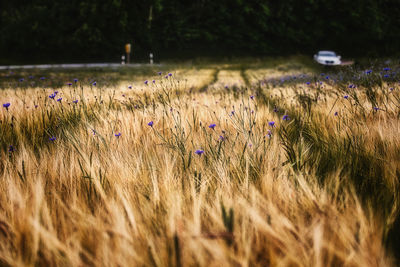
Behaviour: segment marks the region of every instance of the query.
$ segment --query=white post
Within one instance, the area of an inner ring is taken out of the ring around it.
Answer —
[[[151,53],[149,54],[150,60],[150,64],[153,64],[153,53]]]
[[[121,58],[121,64],[124,65],[125,63],[125,55],[122,55]]]

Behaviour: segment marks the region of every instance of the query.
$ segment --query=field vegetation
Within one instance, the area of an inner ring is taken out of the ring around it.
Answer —
[[[399,257],[400,243],[400,201],[399,186],[400,164],[400,70],[398,65],[374,63],[367,68],[350,66],[333,69],[321,69],[301,57],[282,59],[248,60],[220,63],[201,62],[163,65],[153,67],[68,71],[7,71],[0,74],[0,266],[13,266],[393,266]]]

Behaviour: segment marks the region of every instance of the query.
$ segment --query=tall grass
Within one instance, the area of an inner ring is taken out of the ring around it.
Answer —
[[[319,76],[304,75],[299,79],[273,80],[266,79],[250,84],[249,71],[242,68],[238,71],[248,86],[218,86],[218,72],[210,72],[210,90],[203,84],[195,91],[175,77],[176,72],[147,78],[148,84],[137,85],[135,91],[119,86],[110,87],[82,83],[61,87],[55,99],[48,98],[55,89],[43,88],[5,88],[0,93],[2,101],[11,103],[10,108],[1,108],[0,159],[0,264],[7,266],[87,266],[190,266],[194,265],[253,266],[285,265],[296,266],[387,266],[395,263],[392,249],[398,245],[393,237],[399,232],[398,129],[398,83],[378,82],[384,78],[361,75],[355,88],[348,88],[349,79],[360,72],[348,70],[334,81],[319,83]]]

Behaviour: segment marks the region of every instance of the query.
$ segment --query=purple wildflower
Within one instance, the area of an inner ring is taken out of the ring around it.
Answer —
[[[372,73],[372,70],[368,70],[365,72],[368,76],[368,74]]]
[[[152,121],[150,121],[147,125],[151,127],[153,127],[154,122]]]
[[[62,98],[58,98],[57,101],[57,102],[61,102],[62,100]]]
[[[146,85],[148,85],[148,80],[147,80],[143,83]]]
[[[132,85],[130,85],[129,84],[128,89],[132,89]]]
[[[390,71],[391,69],[388,67],[386,67],[382,70],[386,71]]]
[[[379,109],[379,107],[374,107],[373,109],[376,111],[380,110]]]
[[[350,96],[346,95],[344,97],[345,99],[349,99],[347,98]]]
[[[216,126],[217,125],[213,123],[214,124],[210,124],[208,127],[212,129],[214,129]]]
[[[171,77],[172,75],[172,73],[168,73],[168,76]]]
[[[97,84],[96,80],[95,82],[92,83],[93,86],[96,86]]]
[[[56,137],[53,136],[48,139],[53,142],[54,141],[56,140]]]
[[[116,133],[115,135],[118,139],[121,135],[120,131],[117,135]]]
[[[159,73],[158,71],[158,75],[162,75],[162,74],[161,70]]]
[[[254,95],[251,95],[250,98],[251,99],[253,100],[254,99]]]
[[[24,78],[22,78],[18,80],[20,81],[18,82],[23,82],[24,80]]]
[[[78,81],[78,79],[75,78],[74,81],[76,84]]]
[[[194,153],[198,155],[201,155],[205,152],[203,150],[199,149],[194,152]]]
[[[275,126],[275,122],[274,121],[270,121],[268,124],[270,125],[268,126],[274,127]]]
[[[69,86],[71,86],[73,84],[70,82],[66,84]]]
[[[284,115],[282,119],[282,120],[286,121],[284,120],[288,121],[290,120],[290,119],[288,115]]]
[[[338,116],[338,112],[336,111],[334,114],[334,116]]]
[[[10,144],[8,151],[10,152],[14,152],[15,150],[15,148],[11,145]]]
[[[76,100],[71,101],[76,104],[78,103],[78,102],[77,98]]]
[[[4,103],[3,106],[5,109],[6,107],[7,111],[10,105],[9,101],[8,103]]]
[[[45,77],[40,77],[40,80],[45,80]]]

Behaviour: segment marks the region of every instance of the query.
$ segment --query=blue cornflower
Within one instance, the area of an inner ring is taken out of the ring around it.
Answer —
[[[214,124],[210,124],[208,127],[212,129],[214,129],[216,126],[217,125],[213,123]]]
[[[93,86],[96,86],[97,84],[96,80],[95,82],[92,83]]]
[[[354,88],[356,87],[352,84],[351,84],[347,87],[350,88]]]
[[[220,141],[224,141],[225,139],[225,137],[221,135],[220,134],[219,139]]]
[[[54,94],[57,95],[58,93],[58,91],[54,91]]]
[[[11,145],[10,144],[8,151],[10,152],[14,152],[15,150],[15,148]]]
[[[373,109],[376,111],[380,110],[379,109],[379,107],[374,107]]]
[[[385,73],[384,78],[389,78],[391,76],[387,74],[386,75]]]
[[[9,101],[8,103],[4,103],[3,106],[5,109],[6,107],[7,111],[10,105]]]
[[[23,82],[24,80],[24,78],[19,79],[20,82]]]
[[[274,127],[275,123],[274,121],[270,121],[268,124],[270,125],[268,126]]]
[[[368,70],[364,73],[368,74],[372,73],[372,70]]]
[[[54,94],[49,95],[49,98],[54,99],[56,95],[57,94],[52,93]]]
[[[288,115],[284,115],[282,119],[282,120],[286,121],[284,120],[289,121],[290,119],[290,117]]]
[[[40,77],[40,80],[45,80],[47,78],[43,77]]]
[[[66,84],[69,86],[71,86],[73,84],[70,82]]]
[[[29,79],[33,79],[35,77],[31,75],[30,74]]]
[[[235,112],[233,109],[230,114],[230,116],[232,116],[236,113]]]
[[[349,99],[347,98],[350,96],[346,95],[344,97],[345,99]]]
[[[334,116],[338,116],[338,112],[336,111],[334,114]]]
[[[62,100],[62,98],[58,98],[57,101],[57,102],[61,102]]]
[[[153,127],[154,122],[152,121],[150,121],[147,125],[151,127]]]
[[[169,73],[168,76],[171,77],[172,75],[172,73]]]
[[[307,85],[310,85],[310,82],[306,82]]]
[[[73,100],[72,102],[76,104],[78,103],[78,100]]]
[[[76,84],[78,81],[78,79],[75,78],[74,81]]]
[[[155,80],[152,81],[154,85],[156,82]]]
[[[388,67],[386,67],[382,70],[386,71],[390,71],[391,69]]]
[[[162,74],[161,70],[159,73],[158,71],[158,75],[162,75]]]
[[[54,141],[56,140],[56,137],[53,136],[48,139],[53,142]]]
[[[274,112],[278,112],[278,108],[275,106],[273,110]]]
[[[119,133],[114,135],[117,137],[120,137],[121,135],[121,133]]]
[[[225,85],[224,87],[225,89],[229,89],[228,85]]]
[[[327,79],[329,79],[329,76],[324,77]]]
[[[252,95],[249,97],[253,100],[254,99],[254,95]]]
[[[128,89],[132,89],[132,85],[130,85],[129,84]]]
[[[146,85],[148,85],[148,80],[147,80],[143,83]]]
[[[199,149],[194,152],[194,153],[198,155],[201,155],[205,152],[203,150]]]

